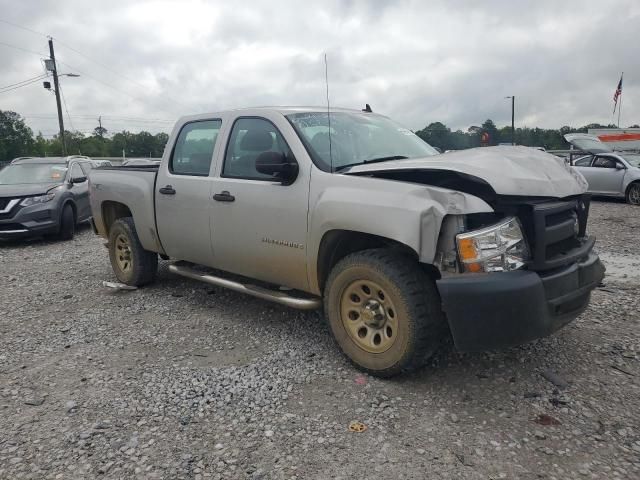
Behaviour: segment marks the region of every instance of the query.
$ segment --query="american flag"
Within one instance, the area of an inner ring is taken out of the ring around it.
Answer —
[[[617,106],[618,99],[622,92],[622,83],[623,79],[621,75],[621,77],[613,97],[614,103],[614,114]]]

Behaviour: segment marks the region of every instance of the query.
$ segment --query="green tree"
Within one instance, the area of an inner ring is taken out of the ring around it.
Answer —
[[[424,140],[432,146],[437,147],[444,151],[451,148],[451,140],[450,136],[451,132],[449,128],[441,122],[435,122],[431,123],[423,129],[414,133]]]
[[[0,162],[12,160],[14,158],[31,154],[34,146],[33,132],[25,123],[21,116],[15,112],[11,111],[4,111],[0,110]]]

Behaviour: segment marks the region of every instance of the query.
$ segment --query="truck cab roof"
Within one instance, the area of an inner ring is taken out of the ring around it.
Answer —
[[[244,114],[248,116],[256,115],[262,113],[278,113],[282,115],[287,115],[296,113],[313,112],[348,113],[356,113],[381,116],[387,118],[386,116],[370,111],[356,109],[337,107],[330,107],[328,110],[326,105],[323,106],[264,106],[243,108],[203,113],[185,116],[179,118],[178,125],[189,121],[200,120],[215,117],[225,116],[231,114],[235,116]]]

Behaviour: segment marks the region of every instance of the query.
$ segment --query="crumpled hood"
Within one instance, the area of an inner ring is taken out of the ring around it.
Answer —
[[[410,159],[360,165],[350,168],[345,174],[365,175],[381,172],[424,170],[433,170],[457,172],[479,178],[487,182],[498,195],[532,196],[561,198],[586,192],[588,184],[582,175],[570,167],[561,158],[533,148],[518,146],[498,146],[477,148],[417,159]]]
[[[29,184],[7,185],[0,185],[0,197],[22,197],[42,195],[46,194],[50,190],[60,185],[59,183],[45,183],[43,184]]]

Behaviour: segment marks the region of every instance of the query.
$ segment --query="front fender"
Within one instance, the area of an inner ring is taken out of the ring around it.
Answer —
[[[447,214],[464,214],[494,211],[485,201],[469,194],[431,186],[359,176],[351,176],[314,171],[311,184],[309,217],[308,266],[310,285],[313,291],[318,292],[317,260],[321,241],[324,235],[331,230],[349,230],[384,237],[406,245],[415,252],[422,263],[433,264],[442,220]]]

